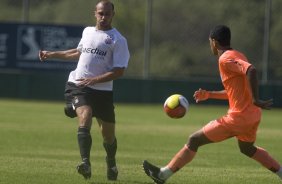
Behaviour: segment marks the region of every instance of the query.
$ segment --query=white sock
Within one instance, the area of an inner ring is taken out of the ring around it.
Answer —
[[[280,168],[276,173],[282,180],[282,167],[280,167]]]
[[[171,176],[173,175],[173,171],[172,171],[167,167],[162,167],[160,170],[159,177],[164,180],[166,180]]]

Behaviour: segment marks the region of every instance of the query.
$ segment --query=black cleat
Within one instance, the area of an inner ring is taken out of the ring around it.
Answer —
[[[116,166],[115,166],[111,168],[108,168],[107,171],[107,176],[108,180],[114,181],[117,180],[118,175],[118,171]]]
[[[144,160],[143,163],[143,168],[146,174],[157,184],[164,184],[165,182],[166,181],[162,179],[158,176],[160,172],[160,168],[157,167],[149,163],[148,161]]]
[[[91,165],[84,162],[83,162],[77,166],[77,170],[79,174],[80,174],[86,179],[90,179],[91,177]]]
[[[106,157],[107,169],[107,179],[113,181],[117,180],[118,174],[118,170],[116,166],[116,162],[115,158],[111,159],[108,159],[108,157]]]

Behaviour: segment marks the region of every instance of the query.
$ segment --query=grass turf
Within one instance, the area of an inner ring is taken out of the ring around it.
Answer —
[[[162,105],[128,104],[116,104],[118,149],[117,158],[119,170],[119,180],[115,182],[107,182],[106,177],[105,153],[103,149],[101,136],[97,124],[93,124],[92,132],[93,144],[91,153],[92,169],[93,175],[90,181],[86,181],[77,173],[75,168],[80,160],[76,138],[77,120],[65,117],[63,113],[63,102],[56,102],[0,99],[0,184],[59,184],[63,183],[74,184],[86,183],[95,184],[117,183],[122,184],[151,184],[151,180],[145,175],[141,167],[142,161],[146,159],[160,166],[165,165],[178,150],[183,147],[191,133],[200,128],[209,121],[222,115],[227,111],[227,106],[215,106],[191,105],[189,112],[184,118],[176,120],[167,117],[162,110]],[[171,178],[167,183],[176,184],[227,184],[254,184],[275,184],[281,183],[280,179],[254,161],[240,154],[235,138],[220,143],[207,145],[200,149],[195,159]],[[281,142],[282,138],[281,109],[273,109],[269,111],[264,111],[263,118],[258,134],[257,145],[265,148],[278,160],[282,163],[282,151]]]

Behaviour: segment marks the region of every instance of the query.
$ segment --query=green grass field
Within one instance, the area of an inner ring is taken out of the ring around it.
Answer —
[[[92,129],[93,146],[91,154],[93,177],[87,182],[77,173],[75,168],[80,160],[76,138],[77,120],[65,117],[63,113],[63,102],[28,101],[0,99],[0,184],[7,184],[101,184],[111,183],[126,184],[151,184],[151,180],[145,175],[141,167],[142,161],[146,159],[160,166],[165,165],[170,159],[186,142],[189,135],[194,131],[200,128],[207,122],[224,114],[227,110],[227,106],[215,106],[191,105],[188,115],[178,120],[168,118],[162,110],[162,105],[116,104],[118,148],[117,158],[119,170],[119,180],[115,182],[107,182],[105,174],[106,168],[104,160],[105,155],[102,144],[102,139],[96,122]],[[170,184],[275,184],[281,183],[280,179],[254,161],[240,154],[235,139],[231,139],[224,142],[205,146],[200,149],[195,159],[176,174],[166,183]],[[264,111],[263,118],[258,134],[257,145],[263,147],[282,163],[282,136],[281,109],[273,109],[269,111]]]

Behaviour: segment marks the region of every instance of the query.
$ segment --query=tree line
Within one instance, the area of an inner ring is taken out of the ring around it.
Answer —
[[[208,42],[209,29],[218,24],[225,24],[231,27],[232,31],[232,44],[234,48],[242,51],[258,68],[261,72],[262,66],[265,22],[266,0],[259,1],[253,0],[246,1],[242,0],[233,1],[229,0],[224,1],[220,0],[199,0],[195,1],[179,0],[152,0],[153,4],[152,13],[151,47],[150,54],[149,74],[151,78],[175,78],[179,79],[194,78],[217,78],[217,66],[216,59],[210,53]],[[114,0],[116,13],[113,25],[119,29],[127,38],[131,54],[130,64],[126,75],[133,77],[142,77],[144,66],[144,32],[146,23],[146,15],[147,11],[146,0]],[[80,0],[82,1],[70,0],[30,0],[29,17],[29,22],[34,23],[62,24],[81,25],[85,26],[94,25],[95,21],[93,13],[96,1]],[[269,63],[268,67],[270,80],[279,81],[282,79],[282,66],[280,63],[281,56],[280,47],[280,39],[282,31],[281,13],[282,1],[278,0],[272,0],[270,23],[269,58]],[[1,10],[0,21],[8,21],[19,22],[22,20],[18,13],[22,11],[23,1],[15,0],[3,0],[0,2]]]

